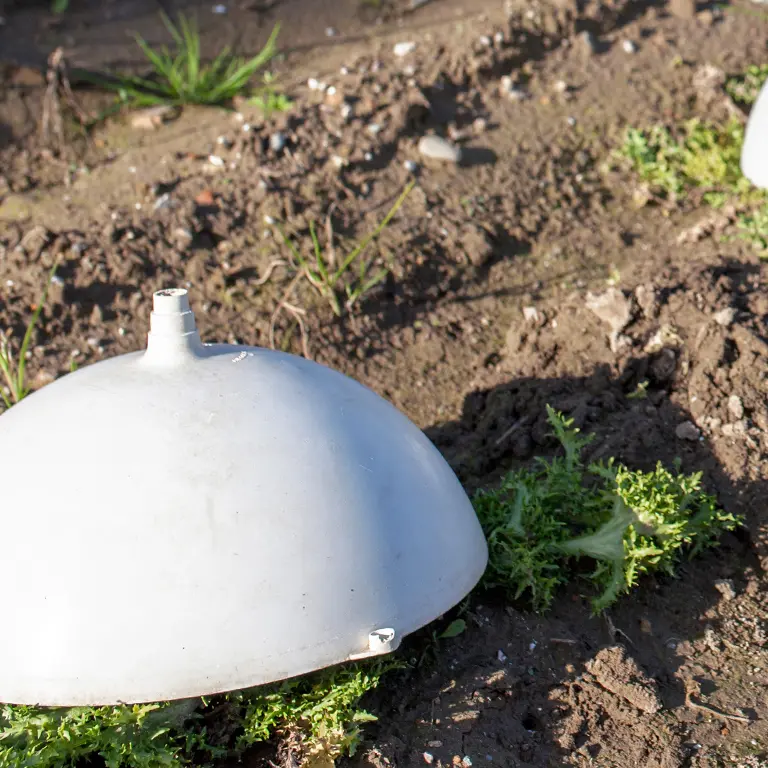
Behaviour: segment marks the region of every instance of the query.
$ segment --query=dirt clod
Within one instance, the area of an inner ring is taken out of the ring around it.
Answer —
[[[671,13],[681,19],[688,20],[695,18],[697,8],[695,0],[669,0],[669,9]]]
[[[624,646],[617,645],[601,650],[586,666],[587,671],[592,674],[600,685],[612,693],[623,698],[644,712],[654,714],[662,710],[662,703],[659,695],[657,683],[648,676],[628,653]]]
[[[178,110],[170,106],[160,105],[138,111],[131,116],[131,124],[133,128],[144,130],[155,130],[178,115]]]
[[[728,579],[715,580],[714,585],[718,592],[722,595],[724,599],[729,601],[735,599],[736,593],[734,586],[733,581]]]
[[[689,441],[696,441],[700,438],[701,432],[699,428],[691,421],[685,421],[676,426],[675,433],[678,438]]]
[[[608,325],[612,333],[617,334],[627,326],[632,318],[632,304],[622,291],[616,288],[612,288],[600,295],[588,294],[586,301],[586,305],[597,317]]]

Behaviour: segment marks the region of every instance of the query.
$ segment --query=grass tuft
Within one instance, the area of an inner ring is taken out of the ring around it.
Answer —
[[[30,391],[26,381],[26,367],[27,355],[34,331],[47,298],[57,267],[55,264],[50,272],[41,297],[34,309],[33,314],[27,326],[18,354],[14,354],[11,344],[6,335],[0,335],[0,372],[4,381],[4,385],[0,390],[0,394],[6,409],[21,401]]]
[[[321,245],[314,222],[310,223],[309,230],[312,252],[309,257],[305,256],[300,248],[287,235],[282,228],[278,227],[281,237],[307,280],[329,304],[335,315],[342,316],[344,309],[349,310],[365,295],[373,288],[384,280],[389,272],[389,267],[373,268],[373,258],[367,259],[360,258],[368,247],[388,225],[401,206],[412,189],[415,182],[410,182],[389,211],[376,228],[338,261],[334,252],[326,253]],[[332,234],[329,238],[329,251],[331,244]]]
[[[155,50],[141,36],[136,36],[136,41],[153,70],[152,76],[146,78],[130,75],[117,75],[110,78],[99,79],[98,84],[116,92],[121,102],[131,107],[145,107],[161,105],[215,105],[226,104],[246,90],[254,77],[263,70],[277,53],[276,42],[280,25],[275,26],[266,44],[255,57],[248,59],[234,56],[229,47],[225,47],[210,64],[202,62],[199,30],[196,23],[179,14],[178,22],[175,26],[167,15],[162,14],[162,19],[174,42],[175,50],[171,51],[165,46]]]
[[[548,418],[565,454],[550,460],[539,459],[536,468],[509,472],[498,489],[481,491],[474,499],[475,508],[489,542],[490,561],[485,581],[490,586],[503,588],[514,600],[524,599],[537,613],[548,609],[560,588],[581,575],[586,565],[592,571],[585,577],[596,613],[602,611],[637,584],[641,575],[657,571],[671,575],[682,555],[693,556],[716,541],[722,531],[735,529],[741,521],[717,507],[715,499],[701,490],[701,474],[685,475],[670,472],[659,464],[652,472],[633,471],[613,461],[584,467],[580,457],[583,448],[592,438],[582,436],[570,421],[548,407]]]

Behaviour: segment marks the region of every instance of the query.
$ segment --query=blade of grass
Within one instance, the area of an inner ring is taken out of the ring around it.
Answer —
[[[192,90],[195,90],[199,80],[200,66],[200,40],[196,24],[194,25],[182,16],[180,22],[185,45],[187,70],[187,83]]]
[[[330,286],[329,279],[329,275],[322,254],[322,249],[315,229],[314,222],[310,222],[309,228],[314,250],[318,270],[325,283]]]
[[[290,250],[301,270],[304,271],[311,283],[317,288],[321,282],[320,276],[312,270],[307,260],[303,257],[298,249],[286,234],[279,224],[276,226],[285,244]]]
[[[33,334],[43,308],[46,302],[52,281],[59,263],[55,263],[50,271],[41,297],[26,328],[15,367],[13,361],[13,355],[8,341],[4,337],[0,345],[0,369],[10,392],[10,396],[2,392],[2,398],[6,407],[10,408],[13,403],[17,403],[29,393],[25,380],[27,355]]]
[[[234,90],[233,95],[242,90],[257,70],[263,68],[274,56],[276,52],[276,40],[281,26],[277,23],[261,51],[253,58],[241,64],[238,69],[227,77],[212,91],[212,95],[217,97]]]
[[[26,330],[19,353],[18,372],[17,382],[20,395],[18,399],[22,399],[29,391],[25,386],[26,358],[27,352],[36,326],[43,308],[46,302],[50,288],[58,266],[55,262],[49,273],[41,298],[37,304]]]
[[[415,184],[415,181],[411,181],[406,187],[392,207],[384,218],[374,230],[367,236],[346,256],[333,276],[333,283],[338,281],[357,257],[387,226],[402,205]]]
[[[161,19],[164,25],[172,37],[177,46],[180,50],[183,49],[184,43],[183,37],[168,15],[162,10],[160,12]],[[185,22],[185,17],[180,15],[180,26]]]

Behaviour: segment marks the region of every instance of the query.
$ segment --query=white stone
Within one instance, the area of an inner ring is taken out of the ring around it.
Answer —
[[[461,158],[461,149],[445,139],[435,135],[428,135],[422,137],[419,142],[418,147],[419,152],[425,157],[432,159],[455,163],[459,162]]]
[[[416,42],[406,41],[408,42],[400,42],[394,45],[393,50],[395,56],[400,57],[404,57],[408,55],[414,51],[416,47]]]

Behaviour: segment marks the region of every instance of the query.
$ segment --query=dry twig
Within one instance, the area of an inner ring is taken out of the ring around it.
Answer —
[[[288,300],[296,285],[303,275],[302,271],[294,277],[281,298],[272,314],[270,321],[269,336],[269,341],[271,349],[276,349],[275,342],[275,329],[277,320],[281,312],[284,310],[290,313],[297,322],[301,333],[302,351],[305,358],[312,359],[309,352],[308,333],[302,317],[306,315],[306,311],[288,302]]]
[[[62,95],[66,104],[74,113],[80,123],[86,125],[89,121],[89,117],[76,101],[69,80],[63,48],[58,47],[50,55],[48,59],[48,68],[46,74],[47,86],[43,101],[41,127],[42,140],[49,146],[54,146],[57,151],[61,152],[65,145],[64,127],[61,100]]]
[[[746,716],[729,713],[696,701],[692,697],[695,692],[698,692],[698,684],[694,681],[689,679],[685,681],[685,705],[696,710],[702,711],[717,717],[727,720],[748,724],[752,722],[751,718]]]
[[[279,259],[278,260],[274,260],[269,264],[267,269],[264,275],[253,283],[257,286],[261,286],[265,284],[270,278],[275,268],[279,266],[284,266],[288,263],[285,260]]]

